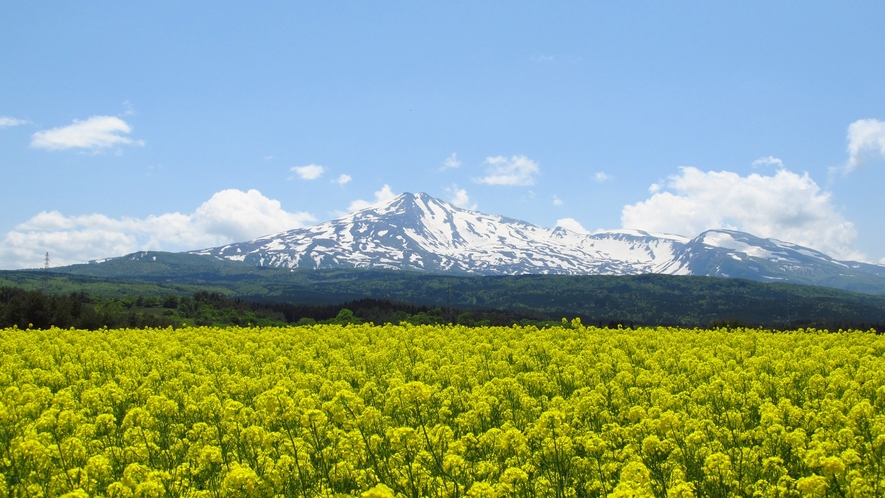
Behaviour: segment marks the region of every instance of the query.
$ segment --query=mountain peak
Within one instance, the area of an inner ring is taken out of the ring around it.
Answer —
[[[522,274],[604,274],[619,275],[652,273],[741,277],[756,280],[822,284],[851,289],[846,285],[885,285],[885,267],[860,263],[835,261],[820,252],[772,239],[764,239],[732,230],[709,230],[692,239],[671,235],[652,234],[638,230],[620,230],[584,235],[561,228],[543,228],[523,221],[462,209],[422,192],[406,192],[338,219],[253,240],[192,252],[198,254],[263,266],[315,269],[324,268],[376,268],[489,275]]]
[[[377,202],[362,209],[350,213],[345,217],[358,217],[363,213],[375,214],[379,213],[398,212],[412,211],[419,208],[423,205],[432,202],[439,204],[448,204],[440,200],[432,197],[425,193],[415,193],[405,192],[388,199]]]
[[[430,196],[427,194],[422,192],[416,193],[404,192],[391,199],[389,205],[405,205],[414,206],[423,203],[436,201],[437,202],[444,202]]]

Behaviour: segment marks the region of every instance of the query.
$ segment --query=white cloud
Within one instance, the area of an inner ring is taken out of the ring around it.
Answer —
[[[473,180],[477,182],[490,185],[507,185],[511,186],[516,185],[534,185],[534,179],[532,175],[539,174],[539,165],[525,156],[513,156],[509,159],[503,156],[487,157],[484,163],[488,165],[486,172],[486,176],[479,178]]]
[[[449,202],[456,206],[465,209],[474,210],[478,207],[476,203],[471,204],[469,197],[465,189],[461,189],[454,185],[452,188],[447,188],[446,191],[453,195],[449,201]]]
[[[218,192],[195,210],[194,219],[203,229],[205,233],[234,241],[241,241],[304,226],[308,222],[316,221],[313,216],[305,212],[288,212],[283,210],[279,201],[265,197],[257,190],[252,189],[246,192],[235,189],[229,189]]]
[[[347,209],[348,213],[350,213],[364,209],[378,203],[392,199],[396,196],[392,191],[389,185],[385,184],[382,188],[374,193],[375,201],[369,201],[358,199],[351,202]]]
[[[753,161],[752,164],[753,167],[770,166],[777,166],[779,169],[784,167],[783,161],[781,159],[771,156],[766,157],[761,157]]]
[[[650,193],[656,193],[660,191],[661,187],[658,183],[654,183],[650,185],[648,189]]]
[[[5,116],[0,116],[0,128],[3,128],[16,126],[23,125],[28,123],[28,121]]]
[[[847,150],[849,157],[843,169],[847,173],[859,169],[872,157],[879,156],[885,159],[885,122],[874,119],[864,119],[853,122],[849,126],[847,136],[848,143]]]
[[[556,220],[556,226],[561,227],[574,232],[584,234],[589,234],[590,232],[583,227],[578,221],[572,218],[564,218]]]
[[[554,195],[553,198],[552,204],[556,206],[560,206],[563,205],[563,201],[556,195]]]
[[[313,180],[319,178],[325,172],[326,168],[322,166],[314,164],[309,165],[292,167],[291,171],[295,172],[301,179],[308,180]]]
[[[850,249],[857,234],[853,224],[845,219],[831,203],[831,193],[823,191],[807,174],[799,175],[781,168],[772,176],[753,174],[743,177],[733,172],[704,172],[692,167],[682,167],[678,175],[671,176],[665,190],[656,192],[647,200],[623,207],[621,219],[622,227],[694,236],[707,229],[722,228],[741,230],[758,236],[774,238],[817,249],[838,258],[864,260],[864,255]]]
[[[75,120],[71,125],[38,132],[32,135],[31,147],[58,150],[72,148],[82,148],[96,150],[117,145],[145,145],[143,140],[134,140],[122,135],[128,134],[132,131],[131,127],[122,119],[112,116],[93,116],[83,121]]]
[[[451,169],[461,167],[462,163],[457,157],[456,153],[453,153],[443,161],[443,166],[441,170]]]
[[[594,180],[599,183],[605,182],[606,181],[612,178],[612,177],[604,172],[596,172],[594,176]]]
[[[118,256],[141,250],[162,250],[173,251],[197,249],[252,239],[264,235],[300,227],[316,219],[307,212],[285,212],[278,201],[266,197],[256,190],[243,191],[232,189],[219,191],[190,214],[170,213],[139,218],[127,217],[113,218],[100,214],[67,216],[57,211],[42,212],[8,232],[0,244],[0,267],[9,268],[40,267],[46,252],[50,253],[52,264],[58,266],[86,262],[93,259]]]
[[[336,179],[331,181],[340,185],[344,185],[348,183],[352,180],[351,176],[347,174],[342,174]]]

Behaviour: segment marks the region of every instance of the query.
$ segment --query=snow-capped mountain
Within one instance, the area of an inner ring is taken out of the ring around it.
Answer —
[[[580,234],[560,227],[543,228],[519,220],[462,209],[425,194],[404,193],[392,199],[328,222],[192,253],[263,266],[316,269],[325,268],[379,268],[491,275],[516,274],[603,274],[622,275],[652,273],[750,278],[754,280],[808,283],[861,290],[865,282],[885,279],[885,267],[861,263],[837,261],[817,251],[797,245],[730,230],[709,230],[692,239],[676,235],[652,234],[636,230],[620,230],[591,234]]]
[[[548,229],[510,218],[461,209],[426,194],[404,193],[391,200],[325,223],[267,236],[252,241],[192,252],[262,266],[301,268],[378,268],[485,274],[603,274],[680,273],[673,265],[675,256],[688,240],[677,236],[655,236],[639,231],[619,231],[593,235],[578,234],[560,227]]]
[[[839,261],[813,249],[769,238],[762,238],[746,233],[722,229],[703,232],[686,244],[678,259],[688,269],[690,274],[740,278],[769,282],[776,281],[819,285],[857,291],[878,293],[885,280],[885,266],[852,261]]]

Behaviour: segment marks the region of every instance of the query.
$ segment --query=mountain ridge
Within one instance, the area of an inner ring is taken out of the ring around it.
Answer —
[[[578,275],[630,275],[655,274],[735,277],[765,282],[780,282],[818,285],[870,293],[885,293],[885,267],[859,262],[837,260],[819,251],[791,243],[732,230],[716,229],[708,230],[693,238],[628,229],[582,234],[560,227],[544,228],[517,219],[459,208],[423,193],[405,193],[345,216],[309,227],[295,229],[243,242],[188,252],[258,266],[311,269],[366,268],[409,270],[437,273],[488,275],[551,274]]]

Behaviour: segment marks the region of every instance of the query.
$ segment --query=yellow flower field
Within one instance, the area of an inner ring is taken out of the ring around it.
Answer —
[[[100,330],[0,330],[0,495],[16,497],[61,496],[165,497],[364,496],[539,496],[885,496],[885,338],[867,332],[824,333],[809,331],[774,333],[751,329],[692,330],[665,328],[611,330],[583,327],[577,319],[561,328],[507,327],[328,325],[280,328],[212,328]]]

